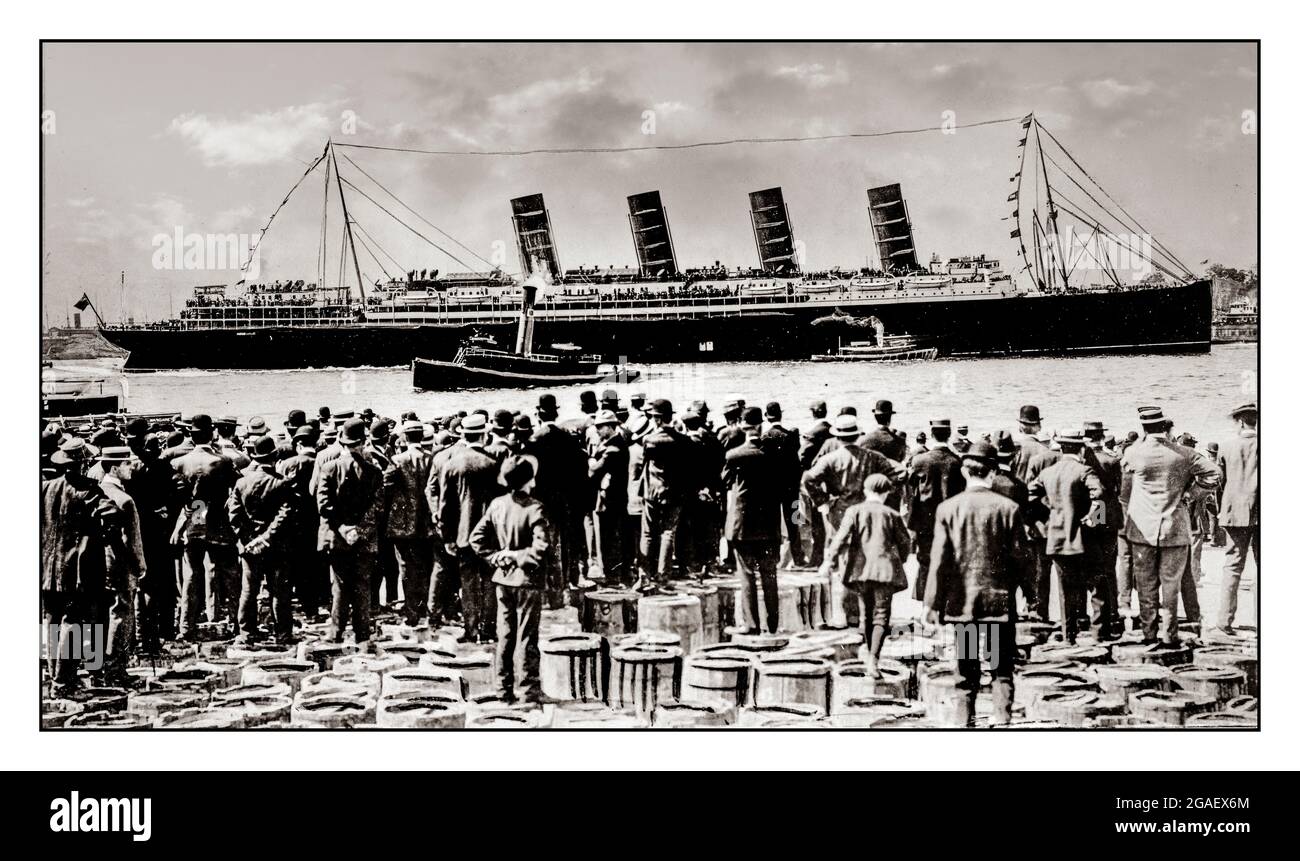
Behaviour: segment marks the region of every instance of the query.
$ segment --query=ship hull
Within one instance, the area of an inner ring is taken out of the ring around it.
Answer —
[[[1212,295],[1208,280],[1183,286],[1111,292],[997,297],[975,301],[852,302],[837,309],[855,318],[879,317],[887,332],[932,339],[943,356],[987,356],[1207,352],[1211,344]],[[485,325],[352,325],[335,327],[184,330],[154,329],[102,329],[105,339],[128,351],[126,370],[207,369],[296,369],[332,367],[409,366],[415,358],[450,361],[465,340],[476,333],[492,335],[500,346],[513,343],[515,322]],[[831,353],[842,343],[862,338],[862,331],[837,322],[814,324],[829,313],[827,307],[794,307],[766,313],[670,318],[537,320],[537,345],[569,342],[617,363],[807,360],[812,353]]]

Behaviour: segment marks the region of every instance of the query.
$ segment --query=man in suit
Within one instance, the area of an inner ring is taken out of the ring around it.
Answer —
[[[629,458],[628,443],[620,432],[620,423],[616,414],[608,409],[602,409],[595,416],[593,426],[599,440],[588,458],[588,471],[594,495],[593,518],[594,565],[599,567],[604,582],[609,586],[631,583],[630,571],[626,568],[623,544],[624,521],[627,515]]]
[[[836,418],[831,432],[832,438],[840,444],[835,450],[818,458],[811,469],[803,475],[802,490],[825,522],[827,536],[832,539],[838,531],[845,513],[853,506],[863,501],[865,481],[869,475],[882,474],[892,478],[900,474],[901,467],[877,452],[860,446],[861,433],[855,414],[842,414]],[[838,626],[855,626],[858,622],[858,604],[856,596],[848,593],[838,578],[831,578],[832,624]]]
[[[1042,419],[1040,409],[1035,405],[1024,405],[1019,410],[1018,431],[1015,440],[1018,447],[1009,467],[1016,478],[1027,486],[1033,481],[1049,459],[1054,459],[1057,455],[1039,438],[1042,434]],[[1033,502],[1023,515],[1033,530],[1034,536],[1031,546],[1036,567],[1034,576],[1025,585],[1030,614],[1043,621],[1050,617],[1050,593],[1052,564],[1045,550],[1045,530],[1042,526],[1048,513],[1038,502]]]
[[[179,633],[181,639],[195,640],[205,593],[208,621],[236,621],[240,574],[234,534],[228,521],[227,504],[238,474],[232,461],[218,452],[212,444],[213,425],[209,416],[199,413],[191,418],[191,436],[195,448],[172,461],[186,505],[174,535],[184,546],[182,564],[182,608]]]
[[[377,534],[377,553],[375,561],[376,570],[370,584],[372,608],[380,608],[380,585],[384,587],[385,605],[396,603],[398,592],[399,572],[395,549],[386,526],[386,510],[382,505]],[[369,439],[364,451],[365,456],[373,462],[382,474],[388,467],[395,452],[389,421],[386,417],[375,417],[370,420]]]
[[[427,612],[432,566],[433,520],[426,491],[434,457],[423,448],[424,426],[417,420],[408,420],[400,427],[405,449],[394,455],[384,473],[384,486],[387,536],[395,549],[403,597],[403,617],[406,624],[415,626]]]
[[[814,423],[801,434],[798,454],[801,473],[807,472],[818,457],[824,444],[831,438],[831,426],[827,419],[827,404],[823,399],[811,402],[809,409]],[[801,531],[809,546],[808,564],[817,568],[821,567],[827,542],[826,527],[823,519],[810,500],[801,491],[800,506],[805,518]]]
[[[99,459],[103,474],[99,487],[118,510],[106,534],[106,577],[103,594],[97,604],[97,621],[105,625],[107,650],[104,666],[98,674],[98,681],[109,686],[135,687],[137,683],[127,672],[129,656],[136,650],[136,595],[138,584],[148,573],[141,527],[136,504],[125,488],[135,470],[135,462],[130,449],[125,446],[111,446],[101,449]]]
[[[713,570],[718,558],[720,529],[721,474],[725,453],[716,436],[704,427],[704,417],[689,409],[681,418],[685,442],[682,475],[688,483],[684,493],[675,547],[681,566],[690,577],[702,579]]]
[[[1105,589],[1098,581],[1099,548],[1090,543],[1086,527],[1104,517],[1101,503],[1105,493],[1101,479],[1083,462],[1084,436],[1081,432],[1058,437],[1062,457],[1042,471],[1029,487],[1030,500],[1042,500],[1049,508],[1045,549],[1056,569],[1060,590],[1062,636],[1069,645],[1076,643],[1079,619],[1083,615],[1085,599],[1089,586]]]
[[[764,410],[764,418],[767,424],[760,443],[772,453],[779,473],[779,485],[784,488],[781,512],[785,538],[788,547],[789,559],[793,566],[801,568],[808,565],[795,515],[798,508],[801,490],[802,468],[799,460],[800,438],[798,428],[784,426],[781,404],[774,401],[767,404]]]
[[[860,443],[862,447],[876,451],[893,461],[901,463],[906,460],[908,452],[906,435],[891,428],[892,417],[895,413],[891,400],[882,399],[876,401],[872,412],[877,426],[863,436]]]
[[[1098,548],[1097,584],[1092,603],[1091,621],[1101,640],[1116,639],[1123,634],[1123,622],[1120,612],[1117,572],[1118,556],[1118,533],[1123,522],[1121,501],[1122,475],[1119,458],[1105,447],[1106,430],[1101,421],[1088,421],[1083,425],[1090,456],[1089,464],[1103,485],[1104,492],[1100,516],[1094,525],[1084,527],[1085,539]]]
[[[745,442],[745,431],[741,423],[741,417],[745,407],[745,401],[738,397],[732,396],[723,405],[724,426],[718,429],[717,436],[725,452]]]
[[[319,466],[316,499],[320,522],[320,549],[327,553],[331,571],[332,601],[328,640],[341,643],[344,629],[350,618],[356,641],[360,648],[368,650],[371,636],[370,581],[374,573],[382,495],[383,476],[378,467],[365,455],[366,423],[359,419],[348,419],[339,432],[341,454]]]
[[[313,426],[306,425],[295,430],[293,440],[295,455],[278,463],[278,470],[291,487],[292,519],[285,541],[289,546],[287,557],[295,562],[286,568],[286,574],[292,585],[303,613],[309,616],[317,615],[321,607],[330,605],[330,578],[328,561],[318,548],[318,533],[319,519],[314,495],[310,487],[316,464],[317,454],[316,448],[317,436]]]
[[[780,506],[783,494],[779,474],[772,454],[761,445],[762,411],[752,406],[741,415],[746,440],[726,453],[722,479],[727,495],[727,512],[724,530],[741,584],[741,632],[753,634],[759,632],[757,586],[761,585],[764,601],[764,631],[776,633],[779,623],[779,603],[776,572],[781,532]]]
[[[463,444],[453,449],[440,472],[436,522],[438,533],[448,556],[454,557],[459,572],[464,623],[464,641],[484,643],[495,640],[495,596],[484,561],[472,550],[470,539],[473,530],[489,504],[502,490],[498,482],[499,463],[483,450],[487,423],[484,417],[476,413],[465,417],[460,426]]]
[[[1180,501],[1193,483],[1210,488],[1218,487],[1220,469],[1201,454],[1173,442],[1168,436],[1171,425],[1157,406],[1139,407],[1139,417],[1144,433],[1143,438],[1126,450],[1121,460],[1121,469],[1132,480],[1123,533],[1129,544],[1133,576],[1137,587],[1144,642],[1178,644],[1178,602],[1187,565],[1190,541],[1190,523],[1186,508]]]
[[[172,526],[182,506],[171,465],[160,458],[160,443],[150,433],[148,419],[136,418],[128,422],[125,429],[126,443],[136,461],[129,477],[124,479],[125,489],[135,501],[146,561],[144,574],[137,584],[136,603],[137,637],[143,654],[153,655],[158,653],[160,641],[172,639],[175,633],[175,613],[178,590],[176,577],[178,557],[170,541]]]
[[[1228,535],[1228,550],[1224,558],[1218,627],[1226,633],[1232,633],[1237,606],[1238,588],[1248,553],[1253,554],[1258,576],[1259,556],[1258,407],[1252,402],[1237,407],[1231,414],[1237,424],[1239,434],[1221,444],[1218,459],[1218,468],[1222,475],[1222,491],[1219,504],[1219,522]]]
[[[518,692],[525,702],[535,703],[541,700],[540,677],[539,625],[542,612],[542,588],[545,578],[544,562],[549,549],[549,529],[542,505],[523,489],[533,478],[532,462],[525,458],[510,457],[501,466],[501,476],[508,492],[491,500],[470,536],[470,546],[493,571],[492,578],[496,594],[497,658],[499,683],[498,694],[508,703],[516,701],[516,666],[520,665]]]
[[[446,548],[437,531],[437,514],[441,505],[439,492],[442,474],[449,459],[463,443],[458,436],[458,432],[444,431],[439,433],[430,449],[430,467],[428,479],[425,486],[425,495],[434,524],[434,532],[432,544],[432,568],[428,610],[431,627],[437,628],[448,622],[461,619],[459,596],[461,586],[458,562],[454,554],[448,554]]]
[[[671,576],[675,555],[675,536],[684,503],[692,484],[692,478],[686,474],[689,440],[672,425],[674,407],[667,399],[656,399],[650,403],[647,413],[652,422],[652,428],[643,441],[642,487],[641,492],[643,512],[641,524],[640,554],[645,566],[640,573],[636,587],[641,592],[654,592]]]
[[[1015,591],[1028,571],[1028,557],[1024,545],[1024,527],[1018,505],[992,489],[989,479],[997,467],[997,453],[991,444],[977,442],[960,458],[964,490],[941,502],[935,513],[933,541],[924,603],[927,623],[950,622],[956,627],[957,667],[965,697],[956,721],[959,726],[973,724],[982,671],[979,644],[981,634],[986,638],[989,664],[993,679],[993,724],[1009,724],[1014,696],[1014,675],[1016,627]]]
[[[237,480],[228,505],[230,521],[238,541],[243,573],[238,612],[239,645],[249,645],[260,637],[258,626],[258,598],[263,582],[268,586],[272,600],[273,635],[277,644],[293,643],[292,585],[287,568],[289,563],[300,564],[301,560],[289,555],[291,531],[294,525],[294,486],[277,472],[276,466],[280,453],[274,438],[268,435],[257,438],[254,444],[253,455],[254,466]]]
[[[935,419],[930,422],[930,435],[934,442],[934,446],[913,459],[907,475],[909,506],[907,521],[916,538],[918,573],[912,596],[918,600],[923,600],[926,593],[926,583],[931,567],[930,550],[933,545],[935,516],[939,506],[945,501],[961,492],[965,487],[960,458],[947,446],[951,433],[951,421],[947,419]]]
[[[563,606],[566,589],[578,585],[586,555],[586,545],[583,520],[587,509],[587,458],[582,438],[557,424],[558,406],[554,394],[544,393],[539,397],[536,409],[538,424],[524,452],[536,459],[533,493],[546,511],[551,528],[552,551],[548,560],[548,604],[552,610]]]

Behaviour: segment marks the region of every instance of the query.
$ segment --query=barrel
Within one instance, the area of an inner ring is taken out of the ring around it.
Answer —
[[[1111,652],[1108,647],[1101,645],[1076,645],[1061,643],[1050,643],[1038,646],[1032,649],[1030,658],[1031,662],[1052,661],[1071,661],[1087,665],[1111,664]]]
[[[702,638],[703,623],[700,599],[694,595],[680,594],[661,594],[642,597],[637,605],[638,632],[658,631],[678,635],[681,639],[681,647],[684,654],[691,654],[697,645],[703,645]]]
[[[1169,666],[1190,663],[1193,656],[1191,648],[1184,645],[1173,646],[1160,643],[1151,644],[1119,642],[1111,646],[1112,662],[1117,663],[1149,663]]]
[[[834,715],[842,711],[849,700],[878,696],[906,699],[911,677],[910,669],[896,661],[881,661],[879,667],[883,678],[875,679],[869,671],[867,662],[859,660],[842,661],[834,666],[832,674],[832,693],[830,714]]]
[[[678,592],[698,598],[700,603],[701,625],[699,637],[691,642],[695,649],[701,646],[719,643],[722,638],[722,626],[720,620],[720,606],[718,587],[701,583],[682,583],[675,587]]]
[[[385,640],[396,641],[427,642],[434,637],[433,629],[427,624],[421,624],[413,626],[402,623],[387,623],[379,626],[380,633]]]
[[[574,702],[555,705],[552,714],[552,726],[556,728],[622,728],[643,727],[648,725],[648,715],[644,718],[640,718],[627,709],[615,709],[601,703],[591,702],[584,703]]]
[[[309,696],[299,693],[293,702],[290,721],[293,726],[320,728],[344,728],[375,722],[376,700],[367,696],[349,695],[346,691]]]
[[[816,573],[782,572],[777,583],[781,586],[789,586],[796,589],[797,611],[801,621],[801,630],[816,629],[830,624],[833,615],[831,607],[832,595],[832,587],[829,579]]]
[[[814,706],[827,713],[831,705],[831,678],[832,666],[828,661],[806,658],[785,658],[778,656],[764,657],[755,663],[753,669],[752,704],[758,706],[801,704]]]
[[[84,709],[80,703],[65,699],[52,699],[42,698],[41,728],[46,729],[62,727],[71,718],[82,713]]]
[[[665,647],[681,647],[681,638],[679,634],[663,631],[643,630],[635,633],[614,636],[606,640],[610,649],[635,645],[645,645]]]
[[[461,699],[451,696],[406,696],[381,698],[377,706],[376,720],[377,726],[403,728],[433,728],[464,727],[466,723],[466,707]]]
[[[1034,702],[1041,697],[1051,693],[1084,692],[1100,692],[1100,687],[1095,677],[1081,673],[1057,670],[1042,670],[1026,669],[1016,678],[1018,699],[1028,712]]]
[[[1171,669],[1175,683],[1183,690],[1189,693],[1212,698],[1218,702],[1226,702],[1247,692],[1247,676],[1242,670],[1226,666],[1210,667],[1191,664],[1176,666]]]
[[[200,660],[189,660],[176,663],[172,669],[177,671],[186,670],[198,670],[211,674],[218,674],[222,676],[222,682],[216,687],[221,688],[234,686],[241,683],[243,671],[249,662],[244,660],[225,657],[219,658],[208,658]],[[156,679],[162,674],[158,673],[153,677]]]
[[[1174,679],[1169,669],[1157,664],[1113,664],[1094,667],[1093,673],[1102,692],[1122,696],[1126,702],[1130,694],[1143,690],[1174,690]]]
[[[317,642],[303,642],[299,644],[297,654],[300,659],[313,661],[322,671],[333,669],[334,661],[343,656],[355,654],[358,650],[356,645],[351,643],[337,643],[321,641]]]
[[[968,714],[965,702],[969,693],[958,685],[963,682],[962,675],[951,669],[941,669],[922,673],[920,680],[920,695],[925,705],[927,718],[942,726],[966,726],[965,717],[974,718],[973,714]]]
[[[342,693],[359,693],[375,698],[379,696],[381,689],[381,677],[375,673],[332,670],[306,677],[300,682],[299,697],[306,697]]]
[[[873,727],[883,720],[906,716],[919,717],[925,715],[925,709],[917,703],[894,697],[869,695],[867,696],[847,699],[837,705],[838,711],[831,713],[830,720],[832,726],[843,728],[864,728]]]
[[[881,657],[894,659],[904,663],[915,664],[924,661],[943,660],[948,652],[946,645],[939,639],[913,634],[887,640],[882,647]]]
[[[334,662],[333,669],[339,672],[358,672],[373,673],[381,676],[390,671],[411,666],[410,662],[404,657],[399,655],[388,655],[384,656],[358,653],[341,657]]]
[[[1104,694],[1098,691],[1075,690],[1071,691],[1044,693],[1026,708],[1026,714],[1030,719],[1053,721],[1072,727],[1083,727],[1087,720],[1102,715],[1114,715],[1123,714],[1126,708],[1126,701],[1116,695]]]
[[[106,729],[145,729],[153,727],[153,719],[148,716],[117,710],[84,711],[70,715],[66,719],[63,726],[67,728]]]
[[[1221,711],[1203,713],[1192,715],[1187,718],[1184,725],[1188,728],[1227,727],[1254,729],[1258,727],[1258,715]]]
[[[243,713],[238,709],[222,707],[214,708],[195,708],[163,713],[156,718],[153,725],[158,728],[193,729],[244,729],[246,725]]]
[[[129,691],[124,688],[95,686],[81,688],[78,698],[85,713],[100,711],[122,712],[126,710],[129,698]]]
[[[716,702],[700,702],[674,701],[659,703],[654,709],[651,720],[651,725],[657,728],[694,728],[723,727],[732,725],[737,717],[735,707]]]
[[[149,684],[156,689],[181,690],[208,694],[226,684],[226,677],[224,673],[211,671],[204,667],[191,666],[183,669],[175,669],[157,674]]]
[[[468,691],[468,687],[461,672],[451,669],[424,666],[405,668],[389,672],[382,677],[381,692],[383,696],[416,696],[428,694],[444,694],[463,701]]]
[[[465,726],[469,728],[488,729],[533,729],[540,728],[543,724],[542,712],[537,710],[527,710],[503,708],[497,709],[482,710],[472,715],[467,715]]]
[[[1227,711],[1245,714],[1257,715],[1259,704],[1257,697],[1248,695],[1233,698],[1224,704],[1223,709]]]
[[[752,668],[755,661],[752,654],[741,652],[720,652],[716,653],[698,653],[685,659],[680,690],[682,698],[695,702],[721,703],[735,707],[744,706],[749,700]]]
[[[241,682],[245,684],[266,683],[286,683],[295,694],[301,683],[302,679],[317,672],[317,664],[311,661],[284,658],[254,663],[244,669]]]
[[[746,649],[762,653],[777,652],[787,647],[790,641],[788,635],[780,634],[759,633],[755,634],[730,633],[729,646]]]
[[[1143,717],[1167,725],[1183,725],[1189,716],[1213,710],[1217,704],[1214,699],[1195,695],[1180,691],[1140,691],[1129,696],[1129,712],[1136,717]]]
[[[467,686],[468,695],[495,692],[498,682],[491,655],[483,652],[452,656],[448,656],[440,652],[429,652],[420,659],[420,666],[426,668],[453,670],[461,674]]]
[[[380,656],[385,656],[395,655],[404,658],[410,666],[415,666],[425,654],[435,651],[454,654],[454,649],[440,648],[440,645],[430,641],[418,641],[405,640],[397,641],[383,642],[376,644],[376,653]]]
[[[541,688],[543,695],[558,701],[598,701],[603,699],[603,685],[605,641],[599,635],[579,633],[547,637],[539,642]]]
[[[288,684],[278,683],[256,683],[225,688],[213,692],[212,701],[213,705],[222,705],[236,702],[243,699],[273,697],[287,697],[291,699],[295,692],[290,690]]]
[[[826,715],[824,709],[808,704],[791,703],[765,706],[751,706],[738,710],[737,725],[742,727],[765,728],[815,727],[824,723]]]
[[[1214,646],[1197,649],[1194,654],[1193,663],[1198,666],[1207,667],[1226,667],[1242,671],[1246,678],[1246,689],[1244,693],[1253,696],[1258,696],[1259,684],[1259,661],[1256,655],[1235,648]]]
[[[639,593],[629,590],[600,589],[586,593],[583,597],[581,619],[580,618],[582,632],[597,634],[608,637],[636,632],[638,628],[638,609]]]
[[[632,710],[639,718],[648,719],[659,702],[677,699],[680,682],[682,652],[680,648],[634,645],[612,649],[610,656],[611,662],[607,701],[612,708]]]
[[[807,630],[809,626],[801,611],[801,593],[799,585],[788,583],[783,578],[778,581],[777,589],[778,595],[778,630],[782,632],[791,632]],[[738,581],[734,586],[732,599],[736,625],[741,624],[743,616],[740,586]],[[754,622],[761,627],[766,627],[766,610],[761,586],[756,586],[758,609],[758,617]]]
[[[285,723],[291,720],[292,698],[286,695],[275,695],[271,696],[251,696],[225,702],[221,707],[242,714],[245,727],[260,727],[275,723]]]
[[[720,634],[737,624],[737,616],[735,604],[739,579],[734,577],[716,578],[708,580],[707,584],[717,589],[718,601],[718,620]]]
[[[297,647],[268,644],[238,646],[232,645],[226,649],[225,657],[229,659],[247,662],[253,662],[293,657],[297,654]]]
[[[1085,725],[1090,728],[1120,728],[1143,729],[1167,729],[1166,725],[1153,720],[1148,717],[1125,714],[1123,715],[1099,715],[1087,721]]]
[[[859,652],[863,645],[862,633],[854,629],[822,629],[796,632],[790,636],[790,641],[784,651],[789,654],[820,654],[830,652],[829,659],[835,662],[851,660],[861,657]]]
[[[203,708],[208,705],[209,698],[206,693],[188,690],[170,689],[134,692],[128,696],[127,712],[138,714],[156,719],[163,714],[174,711]]]

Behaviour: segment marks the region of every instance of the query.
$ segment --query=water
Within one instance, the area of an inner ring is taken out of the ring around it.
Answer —
[[[1137,427],[1137,406],[1157,403],[1175,423],[1175,433],[1190,432],[1202,443],[1229,437],[1235,430],[1227,412],[1237,404],[1256,398],[1257,345],[1251,344],[1216,345],[1210,354],[1173,356],[1146,355],[1051,358],[954,359],[902,364],[858,364],[801,362],[645,365],[642,381],[616,386],[624,400],[634,391],[671,399],[680,412],[692,399],[704,398],[716,412],[728,395],[739,394],[758,406],[775,399],[784,406],[788,422],[797,426],[808,422],[807,404],[814,399],[825,399],[833,416],[841,405],[854,404],[865,418],[876,398],[891,398],[896,410],[895,425],[913,434],[934,418],[950,418],[955,425],[967,424],[973,434],[1014,428],[1019,405],[1032,402],[1041,408],[1047,429],[1077,428],[1086,420],[1102,420],[1118,437]],[[322,404],[337,410],[371,407],[378,413],[395,417],[411,409],[424,418],[480,407],[533,410],[539,390],[503,390],[448,393],[414,392],[407,369],[225,372],[182,371],[123,375],[126,403],[132,412],[206,412],[213,415],[262,416],[277,428],[290,409],[301,408],[311,417]],[[577,414],[579,387],[553,387],[565,415]]]

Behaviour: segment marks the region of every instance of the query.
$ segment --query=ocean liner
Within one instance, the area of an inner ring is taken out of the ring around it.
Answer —
[[[720,264],[686,269],[679,262],[660,192],[633,194],[626,202],[637,267],[562,269],[548,210],[540,193],[510,201],[522,276],[516,277],[496,267],[484,271],[391,273],[383,261],[395,262],[350,214],[344,186],[380,205],[338,170],[340,157],[412,213],[331,141],[303,177],[323,166],[327,201],[333,179],[343,214],[343,250],[337,285],[305,281],[200,286],[177,317],[157,324],[101,325],[102,336],[128,352],[125,369],[274,369],[410,365],[415,358],[451,362],[467,344],[490,348],[511,343],[528,279],[542,282],[532,309],[538,345],[571,344],[616,364],[711,361],[806,360],[813,354],[832,354],[845,342],[871,343],[875,328],[916,338],[945,356],[1051,355],[1108,352],[1203,352],[1211,349],[1211,283],[1196,278],[1159,241],[1127,250],[1150,265],[1152,276],[1132,284],[1105,253],[1091,249],[1087,269],[1104,277],[1080,284],[1079,265],[1061,241],[1063,215],[1094,235],[1147,234],[1031,115],[1020,120],[1019,166],[1011,178],[1009,232],[1019,245],[1010,271],[983,255],[919,265],[910,215],[899,183],[867,190],[868,221],[879,266],[804,271],[781,187],[750,193],[750,215],[759,266],[739,269]],[[357,244],[385,276],[366,283]],[[453,259],[458,259],[390,209],[381,210]],[[1079,191],[1064,188],[1064,176],[1096,206],[1081,207]],[[1074,176],[1060,165],[1079,167]]]

